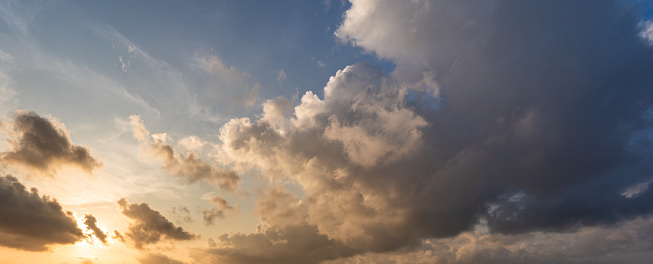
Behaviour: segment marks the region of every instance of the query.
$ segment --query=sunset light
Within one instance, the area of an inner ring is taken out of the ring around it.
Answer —
[[[653,0],[286,0],[144,1],[0,0],[0,264],[485,264],[498,263],[549,264],[648,264],[653,255]]]

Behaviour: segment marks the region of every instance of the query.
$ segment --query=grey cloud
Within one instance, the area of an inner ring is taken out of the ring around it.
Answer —
[[[216,240],[214,240],[210,238],[207,241],[207,243],[209,247],[209,248],[213,248],[217,247],[217,245],[215,241]]]
[[[491,232],[498,234],[517,234],[535,232],[573,232],[587,226],[611,225],[650,214],[653,209],[652,188],[639,188],[640,192],[630,197],[623,195],[624,190],[650,182],[653,173],[650,136],[641,136],[653,130],[653,74],[653,50],[640,36],[639,19],[631,6],[619,1],[590,1],[571,4],[567,1],[410,1],[353,1],[338,32],[340,37],[397,63],[397,69],[388,76],[380,68],[358,63],[337,72],[325,86],[323,100],[310,91],[305,94],[291,116],[279,115],[274,107],[264,108],[263,117],[275,116],[275,122],[264,118],[252,121],[248,118],[233,119],[220,129],[221,144],[219,151],[233,163],[258,169],[274,183],[290,180],[300,185],[306,198],[288,213],[298,215],[299,223],[288,224],[316,227],[319,234],[360,252],[384,252],[418,245],[422,239],[453,237],[470,230],[480,221],[486,221]],[[283,228],[283,213],[261,220]],[[218,257],[240,250],[236,244],[234,251],[214,250]],[[267,199],[260,197],[259,210]],[[243,237],[264,236],[260,232]]]
[[[85,226],[86,224],[87,230],[91,230],[94,236],[98,239],[105,245],[109,242],[107,241],[108,235],[97,226],[97,220],[93,214],[85,214],[84,221]]]
[[[218,208],[206,209],[202,210],[204,221],[206,225],[213,225],[216,218],[220,218],[221,219],[225,217],[226,212],[235,210],[236,208],[231,205],[224,199],[219,195],[211,198],[211,203],[215,204]]]
[[[130,118],[134,137],[138,140],[144,152],[163,161],[165,168],[172,174],[180,176],[193,183],[199,180],[216,181],[221,188],[229,190],[234,190],[240,178],[234,171],[229,170],[219,167],[209,165],[192,153],[185,156],[176,154],[174,150],[171,146],[160,139],[154,139],[154,143],[150,139],[150,133],[145,127],[143,122],[139,116],[132,115]]]
[[[34,112],[18,111],[14,117],[12,124],[14,132],[15,138],[8,140],[9,144],[13,147],[10,151],[2,152],[0,158],[4,163],[19,165],[50,174],[57,168],[63,164],[76,166],[89,173],[94,169],[101,167],[102,163],[98,160],[90,155],[89,150],[86,148],[72,144],[67,130],[63,127],[55,126],[50,120],[41,117]]]
[[[144,264],[184,264],[184,262],[171,258],[162,254],[155,253],[151,253],[146,255],[139,258],[138,259],[139,263]]]
[[[235,264],[258,263],[278,264],[295,263],[310,264],[340,257],[345,257],[353,255],[354,251],[338,242],[318,233],[316,228],[308,225],[288,225],[282,226],[259,227],[259,232],[247,235],[239,233],[217,237],[217,248],[201,249],[191,249],[189,253],[191,258],[200,263],[231,263]]]
[[[185,231],[182,227],[177,227],[157,211],[150,208],[148,204],[144,203],[138,204],[128,204],[127,200],[123,198],[118,201],[122,214],[135,221],[129,224],[128,230],[125,234],[133,242],[135,247],[142,250],[147,245],[157,243],[163,239],[180,241],[183,240],[190,240],[200,237]]]
[[[28,189],[12,176],[2,176],[0,180],[0,246],[29,251],[45,251],[52,245],[73,244],[84,239],[83,231],[77,225],[76,221],[71,212],[64,212],[61,206],[57,201],[46,196],[41,196],[35,188]]]
[[[653,236],[650,235],[653,227],[653,219],[649,218],[639,218],[613,226],[584,227],[574,233],[546,233],[540,232],[516,235],[493,234],[474,232],[466,232],[452,238],[442,239],[427,239],[418,247],[402,249],[395,252],[382,254],[378,253],[368,253],[348,258],[325,262],[327,264],[376,263],[381,264],[424,264],[429,263],[438,264],[497,263],[557,263],[561,264],[600,263],[648,263],[653,252]]]

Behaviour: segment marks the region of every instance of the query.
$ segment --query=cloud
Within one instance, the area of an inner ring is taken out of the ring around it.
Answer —
[[[206,209],[202,210],[204,221],[206,225],[213,225],[216,218],[223,219],[226,212],[235,210],[240,207],[234,207],[231,205],[224,199],[219,195],[211,198],[211,203],[215,204],[218,208]]]
[[[178,224],[185,223],[192,223],[193,219],[191,218],[190,211],[187,207],[183,206],[178,206],[180,207],[173,207],[171,213],[176,220],[175,222]]]
[[[41,117],[37,114],[33,112],[23,111],[17,111],[11,124],[13,128],[13,138],[8,140],[12,150],[0,153],[0,158],[2,162],[12,165],[18,165],[45,173],[51,174],[59,167],[63,165],[69,165],[78,167],[90,174],[93,170],[102,166],[102,162],[91,156],[88,149],[83,147],[72,144],[69,133],[63,125]]]
[[[278,76],[277,81],[281,83],[283,81],[287,81],[287,76],[284,70],[282,69],[277,72]]]
[[[139,263],[144,264],[184,264],[184,262],[177,260],[171,258],[161,254],[155,253],[151,253],[139,258],[138,259]]]
[[[211,99],[229,104],[232,108],[243,105],[247,107],[251,107],[257,102],[261,88],[260,83],[249,84],[251,83],[249,74],[239,71],[235,67],[225,65],[223,61],[217,56],[212,55],[199,59],[199,68],[214,77],[210,85],[217,86],[218,89],[208,89],[205,95]]]
[[[244,253],[256,243],[274,244],[267,227],[289,237],[292,232],[315,234],[355,252],[385,252],[419,245],[423,239],[457,237],[484,221],[493,235],[575,232],[585,227],[615,225],[653,212],[653,191],[647,187],[653,174],[650,137],[640,136],[653,127],[650,111],[653,107],[653,74],[653,49],[641,40],[639,21],[631,7],[618,1],[567,4],[563,1],[534,2],[522,1],[353,1],[336,35],[398,65],[391,75],[363,62],[341,69],[326,83],[323,100],[309,90],[289,114],[280,115],[270,102],[259,119],[234,118],[220,129],[219,156],[244,171],[259,171],[274,184],[289,182],[299,184],[303,198],[280,206],[277,214],[259,214],[264,228],[254,234],[226,236],[224,242],[233,247],[208,250],[218,261],[223,258],[242,263],[262,261]],[[288,261],[288,256],[260,253],[265,262]],[[263,193],[259,199],[260,211],[268,200]],[[637,185],[637,195],[623,195]]]
[[[564,263],[648,263],[653,243],[653,238],[649,235],[653,226],[653,220],[649,217],[625,222],[616,226],[586,227],[572,233],[548,233],[538,232],[530,234],[512,235],[494,234],[478,232],[466,232],[454,238],[442,239],[426,239],[420,246],[385,254],[369,253],[344,259],[325,262],[325,264],[351,264],[355,263],[404,264],[412,263],[419,264],[431,263],[436,264],[493,263]]]
[[[206,143],[196,136],[189,136],[183,138],[177,142],[177,144],[180,148],[189,152],[200,152],[202,149],[206,144]]]
[[[301,263],[310,264],[340,257],[352,256],[353,251],[339,243],[330,239],[326,236],[318,233],[315,227],[307,225],[287,225],[282,227],[278,226],[259,228],[259,232],[247,235],[240,233],[218,236],[215,248],[201,249],[193,249],[189,250],[190,257],[198,263],[231,263],[235,264],[258,263],[280,264],[285,263]]]
[[[653,45],[653,21],[649,20],[641,23],[642,29],[641,33],[640,33],[642,37],[649,45]]]
[[[114,230],[112,237],[112,238],[117,240],[123,243],[127,242],[126,241],[124,237],[118,230]]]
[[[64,212],[61,206],[57,201],[46,196],[41,196],[35,188],[28,189],[12,176],[2,176],[0,180],[0,222],[0,245],[6,247],[29,251],[47,251],[51,245],[58,245],[73,244],[84,239],[84,235],[71,212]]]
[[[108,244],[107,238],[108,236],[106,233],[97,226],[97,220],[93,214],[85,214],[84,220],[84,224],[86,225],[87,230],[93,231],[92,232],[92,234],[104,244]]]
[[[207,164],[191,152],[187,156],[176,155],[172,147],[161,140],[161,137],[155,138],[153,143],[150,139],[150,133],[145,127],[143,122],[140,116],[132,115],[130,119],[132,127],[133,136],[139,141],[142,150],[149,155],[160,159],[164,162],[164,166],[171,174],[185,178],[188,182],[193,183],[199,180],[215,181],[223,189],[234,190],[240,178],[235,172]]]
[[[128,204],[127,200],[123,198],[118,201],[122,214],[135,221],[129,225],[128,230],[125,235],[131,239],[137,249],[142,249],[147,245],[157,243],[163,239],[179,241],[186,240],[190,240],[200,237],[185,231],[182,227],[177,227],[157,211],[150,208],[148,204],[144,203],[138,204]]]

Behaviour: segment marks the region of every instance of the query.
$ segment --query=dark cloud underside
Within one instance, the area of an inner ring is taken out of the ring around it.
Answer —
[[[134,244],[135,248],[142,249],[145,245],[154,244],[162,240],[190,240],[199,237],[186,231],[182,227],[177,227],[157,211],[150,208],[148,204],[144,203],[138,204],[128,204],[127,200],[123,198],[118,202],[123,214],[134,221],[129,225],[128,230],[125,234]]]
[[[19,111],[14,117],[12,125],[18,138],[9,140],[10,145],[12,145],[13,149],[0,154],[1,160],[6,163],[19,165],[46,173],[50,173],[63,164],[75,166],[80,168],[87,172],[102,166],[102,162],[91,156],[88,149],[80,146],[73,145],[65,129],[57,127],[50,121],[33,112]]]
[[[72,244],[83,239],[84,235],[71,212],[64,212],[60,204],[55,200],[39,195],[37,190],[33,188],[28,191],[17,179],[11,176],[2,176],[0,180],[0,245],[13,248],[30,251],[46,251],[51,245],[64,244]]]

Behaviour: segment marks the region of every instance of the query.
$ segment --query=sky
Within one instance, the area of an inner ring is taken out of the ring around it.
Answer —
[[[0,263],[248,264],[261,263],[335,264],[588,263],[648,263],[653,256],[653,127],[653,2],[641,0],[558,1],[502,0],[414,0],[142,1],[0,0]]]

